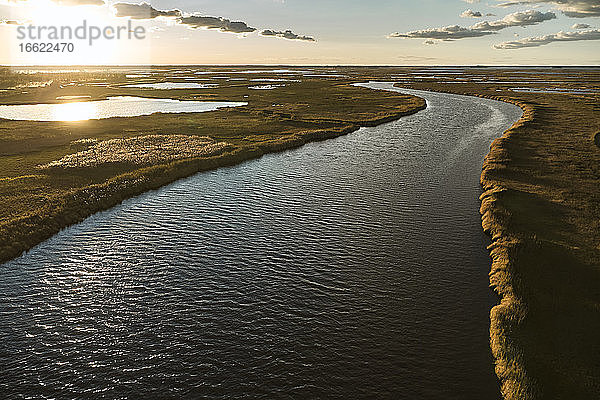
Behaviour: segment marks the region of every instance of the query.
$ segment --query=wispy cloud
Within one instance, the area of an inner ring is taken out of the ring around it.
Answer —
[[[533,37],[524,38],[516,41],[511,41],[498,44],[493,46],[497,49],[515,49],[537,47],[549,44],[555,42],[570,42],[577,41],[600,40],[600,30],[593,30],[574,32],[559,32],[555,34]]]
[[[167,10],[169,11],[157,10],[147,3],[136,4],[124,3],[117,3],[112,6],[115,8],[117,17],[129,17],[133,19],[151,19],[159,17],[181,17],[182,14],[180,10]]]
[[[507,7],[516,5],[533,4],[538,4],[545,3],[554,5],[564,14],[569,17],[577,18],[594,17],[600,17],[600,0],[519,0],[513,1],[497,0],[500,1],[504,1],[498,6],[503,7]]]
[[[186,25],[192,28],[214,29],[222,32],[235,33],[248,33],[256,31],[256,28],[250,27],[244,22],[238,21],[231,21],[222,17],[202,16],[193,15],[191,16],[181,17],[178,21],[182,24]]]
[[[294,33],[290,30],[282,31],[277,31],[266,29],[268,30],[263,30],[260,34],[264,36],[276,37],[290,40],[313,41],[311,42],[317,41],[313,37],[307,36],[301,36]]]
[[[469,27],[462,27],[458,25],[454,25],[438,28],[433,28],[413,31],[405,33],[393,33],[389,37],[402,38],[420,38],[429,39],[452,40],[491,35],[500,30],[511,27],[519,27],[534,25],[557,18],[555,14],[551,12],[542,12],[534,10],[528,10],[523,12],[518,12],[510,14],[503,18],[492,22],[484,21],[480,22]]]

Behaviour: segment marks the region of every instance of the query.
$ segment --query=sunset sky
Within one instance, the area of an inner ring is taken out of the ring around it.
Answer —
[[[0,64],[11,65],[36,64],[368,64],[418,65],[431,64],[535,64],[600,65],[600,0],[513,1],[441,0],[404,1],[400,0],[365,1],[353,0],[155,0],[150,5],[132,1],[90,0],[0,0]],[[85,41],[70,40],[75,43],[75,52],[68,54],[39,54],[21,52],[19,45],[36,40],[18,40],[17,33],[18,26],[79,26],[83,20],[101,27],[125,25],[130,18],[134,26],[143,26],[148,33],[145,40],[98,40],[91,46]]]

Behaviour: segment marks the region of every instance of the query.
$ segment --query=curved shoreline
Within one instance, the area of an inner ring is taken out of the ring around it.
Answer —
[[[366,121],[360,125],[351,125],[339,130],[310,131],[303,134],[258,145],[253,148],[239,148],[215,157],[180,161],[165,165],[152,166],[142,170],[141,177],[138,171],[120,176],[98,185],[94,185],[83,190],[74,191],[60,206],[61,212],[43,220],[32,217],[25,218],[17,222],[12,229],[16,231],[25,227],[28,230],[22,231],[23,242],[22,246],[10,249],[7,258],[4,252],[0,252],[0,261],[4,262],[16,257],[67,227],[80,222],[91,215],[113,207],[127,199],[172,183],[178,180],[200,172],[233,165],[260,157],[265,154],[284,151],[299,147],[310,142],[333,138],[354,132],[362,126],[375,126],[398,119],[404,116],[413,114],[426,108],[426,104],[422,107],[406,112],[372,121]],[[481,211],[483,218],[482,223],[486,232],[494,236],[491,230],[494,225],[493,216],[494,195],[497,190],[495,183],[484,180],[485,170],[493,168],[492,150],[485,159],[481,180],[485,193],[481,196],[482,202]],[[492,323],[490,331],[492,342],[492,352],[497,361],[503,355],[501,330]],[[492,264],[492,271],[501,270],[506,267],[500,258]],[[503,137],[525,121],[527,112],[509,130],[504,133]],[[503,383],[507,374],[504,366],[501,373],[497,365],[496,372]],[[492,321],[495,312],[500,312],[500,307],[507,304],[508,298],[492,309]],[[492,148],[498,145],[499,138],[492,143]],[[515,103],[524,110],[525,104]],[[495,238],[490,248],[497,245]],[[72,210],[81,210],[73,214]],[[492,100],[502,100],[497,97]],[[532,118],[533,108],[530,112]]]
[[[381,315],[384,329],[367,329],[358,335],[371,338],[397,326],[381,341],[373,339],[362,343],[381,343],[373,361],[365,365],[367,376],[377,370],[394,393],[411,393],[415,396],[450,393],[466,398],[500,398],[499,385],[489,347],[489,310],[497,301],[487,284],[488,240],[479,227],[480,166],[492,140],[500,135],[521,117],[521,109],[504,103],[452,95],[410,92],[428,100],[428,109],[400,120],[325,142],[310,143],[300,148],[191,177],[127,201],[67,229],[8,265],[17,279],[23,267],[38,284],[43,303],[56,304],[56,299],[42,296],[57,280],[43,281],[34,278],[44,271],[53,276],[72,275],[72,271],[85,270],[93,281],[104,271],[121,280],[135,279],[138,284],[157,276],[155,266],[164,268],[175,278],[188,276],[195,282],[205,275],[218,280],[215,294],[233,286],[220,278],[237,270],[244,274],[256,270],[265,272],[263,283],[296,273],[288,261],[309,272],[311,265],[318,269],[308,273],[309,281],[297,281],[298,287],[320,295],[333,289],[361,322],[373,315],[350,299],[354,297],[360,302],[374,300],[368,308]],[[362,383],[350,341],[336,340],[348,378],[370,395],[383,392]],[[336,282],[321,280],[334,272],[324,260],[341,263]],[[314,310],[330,328],[328,313],[321,314],[326,304],[317,300]],[[379,284],[360,290],[368,274]],[[390,374],[393,359],[408,368]],[[372,88],[393,90],[389,84],[371,84]],[[268,255],[273,253],[272,268],[265,269],[265,263]],[[265,249],[258,243],[252,235],[266,238]],[[344,317],[340,325],[345,333],[350,322]],[[168,279],[167,294],[177,287]],[[77,295],[84,298],[94,293],[84,290]],[[413,360],[423,368],[410,368]],[[312,246],[323,242],[324,248]],[[59,284],[57,290],[68,290]]]
[[[509,332],[524,320],[528,311],[523,301],[515,295],[514,284],[514,255],[520,241],[512,236],[502,218],[505,213],[500,197],[507,190],[500,181],[492,177],[495,171],[506,166],[507,153],[506,144],[519,129],[534,120],[535,110],[531,104],[499,96],[488,96],[480,94],[460,93],[467,96],[485,98],[501,101],[519,106],[523,111],[521,118],[499,137],[491,143],[489,152],[484,159],[480,181],[484,193],[480,197],[481,205],[480,210],[483,231],[490,236],[492,242],[488,247],[492,261],[490,268],[490,286],[499,296],[501,302],[490,310],[490,347],[496,363],[495,370],[501,384],[501,393],[504,398],[513,400],[537,398],[539,389],[531,390],[531,388],[537,386],[529,376],[523,362],[517,357],[524,352],[510,336]],[[452,94],[460,94],[450,91],[443,91]]]
[[[512,355],[521,354],[522,350],[517,347],[514,340],[509,340],[508,330],[515,325],[511,321],[522,321],[526,314],[526,307],[522,300],[515,296],[513,286],[514,276],[512,270],[514,256],[512,251],[518,242],[510,235],[502,221],[502,207],[499,194],[507,190],[501,182],[492,178],[493,171],[504,166],[501,155],[506,159],[506,150],[505,143],[516,133],[517,129],[534,120],[534,107],[526,103],[498,96],[487,96],[479,94],[459,93],[463,95],[491,99],[516,105],[524,111],[522,117],[500,137],[491,142],[489,154],[485,155],[480,181],[484,193],[480,197],[481,205],[480,210],[483,231],[490,236],[492,242],[488,247],[492,261],[490,269],[490,285],[500,298],[500,302],[490,310],[490,347],[496,363],[495,370],[501,384],[501,392],[504,398],[517,400],[532,397],[532,394],[527,394],[523,387],[528,388],[535,386],[520,362]],[[453,94],[460,94],[450,91],[431,91]]]
[[[484,192],[480,197],[481,203],[480,213],[482,217],[482,229],[491,237],[492,242],[488,248],[492,261],[490,269],[490,285],[500,297],[500,303],[493,307],[490,312],[490,347],[496,362],[496,373],[501,383],[501,392],[505,399],[519,399],[532,397],[533,393],[525,394],[536,386],[528,375],[523,362],[513,355],[523,354],[523,349],[517,345],[518,341],[510,337],[509,330],[525,318],[527,311],[523,300],[516,296],[513,286],[515,277],[513,270],[515,257],[513,250],[519,241],[511,235],[502,219],[503,210],[500,194],[508,189],[502,186],[502,182],[493,178],[494,170],[504,167],[506,156],[506,142],[522,127],[533,120],[535,115],[533,106],[520,102],[499,98],[499,100],[508,102],[518,106],[523,110],[523,114],[517,122],[499,138],[495,139],[490,146],[490,151],[484,160],[480,182]]]
[[[491,259],[490,283],[500,298],[500,303],[492,308],[490,315],[490,346],[496,362],[496,373],[501,381],[503,397],[507,399],[533,399],[546,398],[554,388],[560,388],[562,394],[573,387],[573,398],[584,398],[585,393],[593,393],[595,386],[594,370],[569,372],[550,370],[555,375],[544,376],[550,372],[535,365],[541,358],[526,340],[540,333],[532,327],[530,307],[534,306],[539,311],[545,304],[532,304],[532,296],[528,291],[541,289],[528,286],[524,275],[530,268],[536,274],[541,267],[532,263],[549,252],[560,261],[570,262],[572,249],[548,240],[526,235],[514,229],[511,205],[507,199],[520,194],[503,179],[511,164],[511,150],[519,146],[519,135],[527,136],[527,131],[537,120],[537,105],[508,97],[440,90],[431,91],[492,99],[518,105],[523,111],[522,117],[500,137],[493,141],[483,163],[480,181],[484,191],[480,198],[483,230],[493,238],[489,248]],[[0,263],[13,258],[70,225],[77,223],[95,213],[112,207],[127,199],[199,172],[240,163],[270,153],[288,150],[310,142],[333,138],[353,132],[363,126],[375,126],[425,109],[426,105],[420,108],[370,121],[361,121],[357,124],[347,123],[331,129],[312,130],[248,147],[238,148],[231,152],[212,158],[187,160],[165,165],[158,165],[115,177],[103,183],[72,191],[69,196],[47,207],[61,211],[45,219],[35,215],[17,219],[14,229],[19,232],[21,239],[13,241],[13,246],[0,249]],[[571,386],[561,388],[560,383],[553,383],[552,378],[575,381]],[[581,383],[582,376],[589,381]],[[565,367],[561,364],[556,370]]]
[[[501,395],[508,400],[559,398],[588,399],[600,392],[600,376],[593,356],[588,355],[598,344],[593,335],[600,329],[600,320],[597,307],[597,286],[600,281],[598,266],[599,247],[595,248],[570,232],[566,226],[540,226],[536,219],[548,219],[556,224],[571,222],[572,218],[562,216],[561,206],[575,214],[581,205],[573,199],[586,200],[584,192],[567,201],[551,194],[553,190],[562,190],[547,183],[538,184],[532,174],[546,172],[535,168],[536,156],[519,154],[518,150],[532,146],[527,140],[536,140],[540,128],[553,132],[554,128],[545,105],[502,96],[435,89],[435,91],[497,100],[517,105],[524,111],[522,117],[500,137],[493,141],[483,164],[480,182],[484,192],[480,197],[481,203],[482,228],[493,240],[488,248],[492,261],[490,271],[490,285],[499,296],[500,302],[490,311],[490,346],[496,362],[496,373],[501,383]],[[579,192],[573,184],[582,176],[570,174],[568,184],[575,193]],[[542,141],[535,146],[545,144],[559,154],[564,150],[552,147],[553,142]],[[565,163],[578,154],[568,147]],[[578,226],[593,230],[593,222],[578,222]],[[573,143],[581,138],[562,136]],[[540,185],[540,189],[533,190],[535,184]],[[594,210],[584,209],[594,216]],[[589,145],[593,146],[593,136]]]
[[[4,225],[0,243],[7,243],[0,248],[0,263],[10,261],[69,226],[73,225],[98,212],[114,207],[127,199],[161,187],[197,173],[222,167],[230,166],[271,153],[280,152],[299,147],[310,142],[326,140],[351,133],[363,127],[376,126],[399,119],[404,116],[411,115],[427,108],[426,102],[422,99],[422,104],[406,111],[395,112],[379,118],[361,121],[357,124],[346,123],[338,128],[318,129],[293,134],[286,137],[268,141],[251,146],[241,147],[214,157],[190,159],[148,167],[114,177],[103,183],[73,190],[66,196],[46,205],[42,211],[46,211],[43,216],[38,214],[27,216],[13,220]]]

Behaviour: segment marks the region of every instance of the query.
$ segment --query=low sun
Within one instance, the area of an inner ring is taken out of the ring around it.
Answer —
[[[76,21],[87,19],[96,19],[102,16],[100,10],[95,10],[99,7],[81,7],[63,6],[49,0],[37,0],[27,6],[31,23],[38,25],[59,25],[72,24]]]
[[[86,101],[79,102],[76,102],[60,104],[54,107],[53,118],[58,121],[80,121],[92,119],[97,117],[97,110],[94,103]]]
[[[121,55],[131,53],[131,46],[136,44],[138,48],[145,43],[136,43],[124,40],[105,40],[101,37],[92,44],[87,39],[55,37],[49,37],[48,32],[55,31],[62,32],[60,28],[67,27],[74,32],[79,27],[85,24],[87,33],[91,27],[99,30],[108,27],[118,27],[127,24],[128,20],[123,18],[116,18],[110,6],[72,6],[62,5],[50,0],[31,0],[26,7],[19,7],[22,14],[21,20],[25,22],[25,26],[18,27],[26,30],[27,35],[25,39],[16,35],[9,39],[13,41],[10,46],[12,52],[13,64],[28,65],[104,65],[118,63]],[[51,53],[38,51],[23,51],[23,49],[31,50],[33,44],[37,50],[41,44],[50,44],[54,45],[58,43],[68,43],[72,51],[64,51]],[[42,29],[45,35],[40,35],[38,29]],[[33,38],[29,32],[32,26]],[[115,32],[110,28],[106,32]]]

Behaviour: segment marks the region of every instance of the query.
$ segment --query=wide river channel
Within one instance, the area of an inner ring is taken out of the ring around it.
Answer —
[[[371,82],[368,87],[420,95],[428,101],[428,109],[393,122],[233,166],[199,174],[129,200],[65,230],[19,258],[0,266],[0,393],[9,398],[62,398],[349,399],[498,399],[499,391],[489,347],[489,309],[498,301],[488,286],[489,257],[478,214],[481,164],[491,142],[521,117],[521,110],[513,105],[479,98],[392,88],[392,84]]]

